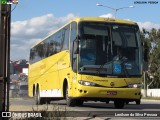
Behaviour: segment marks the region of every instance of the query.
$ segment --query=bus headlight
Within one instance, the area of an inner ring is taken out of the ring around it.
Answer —
[[[79,80],[78,83],[82,85],[89,86],[95,86],[96,84],[92,82],[85,81],[81,80]]]
[[[141,88],[142,84],[138,83],[139,84],[129,84],[128,87],[131,88]]]

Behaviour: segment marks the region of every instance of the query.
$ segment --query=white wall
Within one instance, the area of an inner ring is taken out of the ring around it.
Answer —
[[[154,97],[160,97],[160,89],[147,89],[147,96]],[[142,92],[141,90],[143,97],[144,95],[144,90],[142,88]]]

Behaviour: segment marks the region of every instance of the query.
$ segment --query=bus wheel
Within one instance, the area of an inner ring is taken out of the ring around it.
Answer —
[[[129,101],[126,101],[127,106],[129,103]]]
[[[50,100],[46,100],[46,103],[49,104],[50,104],[51,101]]]
[[[40,105],[45,103],[44,102],[43,98],[41,98],[39,93],[39,89],[38,89],[35,95],[35,99],[36,105]]]
[[[65,95],[66,101],[67,106],[72,107],[76,106],[75,105],[75,100],[74,100],[68,96],[68,85],[66,85],[66,89],[65,93],[66,97]]]
[[[119,99],[120,100],[115,100],[114,103],[115,108],[120,109],[124,107],[125,102],[124,101]]]
[[[107,99],[106,104],[109,104],[109,100],[108,101]]]
[[[82,100],[76,100],[76,105],[78,106],[82,106],[84,101]]]
[[[140,102],[140,100],[136,100],[136,104],[139,105],[140,105],[141,100]]]

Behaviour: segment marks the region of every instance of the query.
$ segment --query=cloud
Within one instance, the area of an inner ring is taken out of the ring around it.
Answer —
[[[11,25],[11,58],[12,60],[19,59],[28,59],[29,57],[29,49],[35,44],[46,36],[50,33],[56,30],[67,22],[71,20],[77,16],[71,13],[63,17],[56,17],[52,14],[49,14],[37,17],[32,18],[32,19],[21,21],[12,22]]]
[[[11,51],[10,49],[11,53],[10,57],[11,55],[11,60],[26,59],[28,60],[29,58],[29,49],[34,45],[42,39],[32,39],[24,40],[26,39],[21,39],[21,41],[12,42],[11,45]]]
[[[67,22],[76,17],[76,15],[70,13],[70,14],[67,15],[62,17],[57,17],[52,14],[42,15],[44,16],[35,17],[31,19],[22,21],[16,21],[11,23],[11,60],[20,59],[29,59],[29,50],[32,46],[38,42],[50,33],[56,30]],[[150,30],[153,28],[160,29],[160,24],[158,24],[151,22],[147,21],[149,22],[137,22],[141,29],[144,28],[148,30]],[[109,14],[105,14],[100,16],[101,17],[114,18],[112,14],[110,12]]]
[[[111,13],[107,13],[109,14],[105,14],[98,17],[110,18],[114,18],[114,17]]]
[[[160,24],[155,23],[147,21],[145,22],[137,22],[137,23],[139,26],[141,31],[143,27],[144,28],[147,30],[151,30],[153,28],[160,29]],[[102,15],[98,16],[100,17],[109,18],[114,18],[114,15],[110,13]],[[133,20],[127,19],[123,19],[126,20],[131,21]],[[136,22],[137,21],[134,21],[132,22]]]
[[[143,29],[141,28],[145,28],[147,30],[151,30],[153,28],[160,29],[160,24],[155,23],[151,22],[137,22],[141,30]]]
[[[75,15],[71,14],[66,15],[68,16],[56,18],[53,14],[49,14],[42,16],[33,18],[29,20],[21,21],[12,22],[11,25],[11,32],[12,38],[31,38],[36,37],[36,36],[41,38],[42,37],[43,37],[49,32],[58,28],[63,25],[63,24],[67,22],[75,17]]]

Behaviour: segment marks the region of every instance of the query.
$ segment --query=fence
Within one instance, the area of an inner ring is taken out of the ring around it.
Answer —
[[[152,97],[160,97],[160,89],[147,89],[147,96]],[[144,97],[144,90],[143,88],[141,92],[142,94]]]

